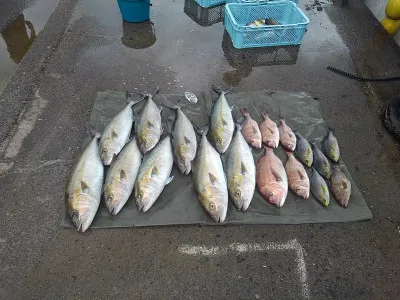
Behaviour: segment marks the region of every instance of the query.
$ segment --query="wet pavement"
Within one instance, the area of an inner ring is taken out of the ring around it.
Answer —
[[[137,26],[123,22],[116,2],[88,0],[61,2],[34,43],[0,97],[0,137],[2,141],[0,221],[0,258],[3,264],[0,274],[0,294],[4,299],[107,298],[146,298],[199,299],[208,298],[263,299],[274,298],[297,299],[394,299],[399,293],[399,205],[399,158],[397,146],[381,125],[379,113],[391,97],[399,93],[399,83],[362,84],[339,76],[326,70],[327,64],[365,76],[394,74],[398,71],[399,51],[361,1],[323,5],[307,10],[314,2],[301,0],[300,5],[311,21],[300,47],[262,49],[243,52],[232,47],[221,22],[208,26],[198,24],[183,11],[189,1],[159,1],[152,6],[151,21]],[[211,84],[233,86],[239,91],[268,89],[306,92],[319,99],[324,117],[336,130],[343,159],[375,216],[372,221],[358,223],[287,226],[186,226],[101,230],[89,230],[85,235],[58,227],[62,216],[65,175],[79,151],[97,91],[137,89],[149,89],[158,84],[162,93],[199,92],[210,88]],[[264,251],[224,251],[233,243],[247,244],[242,249],[253,249],[256,242]],[[200,246],[186,251],[181,251],[183,245]],[[287,242],[295,239],[296,248],[286,247]]]
[[[0,17],[0,27],[1,31],[0,46],[0,63],[1,67],[0,72],[0,93],[2,92],[7,81],[15,72],[20,62],[31,46],[39,32],[43,29],[51,14],[57,6],[60,0],[39,0],[37,1],[24,2],[18,1],[10,5],[13,9],[9,8],[18,16],[15,16],[9,11],[7,15],[3,12],[6,10],[3,6],[2,9],[3,13]],[[20,8],[22,11],[17,12],[16,8]]]

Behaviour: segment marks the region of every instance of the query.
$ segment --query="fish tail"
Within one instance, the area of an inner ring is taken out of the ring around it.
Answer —
[[[244,117],[248,117],[249,116],[249,112],[247,108],[244,108],[240,109],[240,111]]]
[[[279,117],[281,121],[285,122],[285,118],[282,113],[281,111],[281,107],[279,107]]]
[[[246,122],[245,119],[242,123],[238,122],[235,123],[235,126],[236,130],[241,131],[243,127]]]
[[[175,118],[175,117],[171,115],[171,116],[168,117],[166,125],[168,133],[170,134],[172,133],[173,125]]]
[[[91,137],[94,138],[99,139],[101,137],[101,133],[100,133],[93,128],[91,127],[90,126],[89,130]]]
[[[264,144],[265,153],[272,152],[273,152],[273,149],[265,145]]]
[[[195,130],[199,135],[204,136],[202,135],[207,135],[209,131],[210,126],[209,125],[208,123],[207,125],[206,125],[202,127],[198,127],[194,125],[193,126]]]
[[[293,156],[293,151],[291,151],[283,147],[282,148],[283,150],[288,157],[291,156]]]
[[[180,96],[176,105],[176,108],[179,109],[182,107],[183,103],[183,98],[181,97]]]
[[[135,105],[145,99],[146,95],[139,91],[140,92],[133,91],[132,93],[136,94],[140,96],[140,98],[135,100],[135,99],[132,98],[132,94],[127,89],[125,96],[126,94],[126,102],[132,106]]]
[[[254,103],[253,104],[253,105],[262,116],[263,118],[267,118],[268,116],[268,111],[267,109],[263,110],[258,106]]]
[[[213,85],[210,87],[216,92],[220,94],[226,94],[232,91],[232,88],[227,88],[229,89],[224,90],[220,87],[215,87],[217,86]]]

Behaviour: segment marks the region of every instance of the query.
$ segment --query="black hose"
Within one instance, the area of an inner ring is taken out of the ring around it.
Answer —
[[[352,79],[360,81],[387,81],[400,80],[400,74],[399,76],[387,77],[377,78],[361,77],[344,71],[337,68],[331,66],[327,66],[327,69],[339,75]]]

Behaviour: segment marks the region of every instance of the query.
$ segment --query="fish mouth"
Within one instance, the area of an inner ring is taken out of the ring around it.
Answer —
[[[262,145],[261,141],[253,141],[249,144],[251,144],[251,146],[255,148],[260,149]]]
[[[117,215],[119,211],[118,207],[112,207],[109,211],[112,216],[113,214],[113,216]]]
[[[286,147],[288,150],[293,152],[295,149],[295,145],[291,144],[287,144]]]
[[[137,204],[137,208],[138,212],[144,212],[144,204]]]

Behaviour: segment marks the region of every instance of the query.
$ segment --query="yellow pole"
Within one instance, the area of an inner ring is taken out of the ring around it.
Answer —
[[[389,34],[393,36],[400,30],[400,0],[389,0],[386,7],[385,12],[386,17],[381,21],[382,26],[386,29]]]

